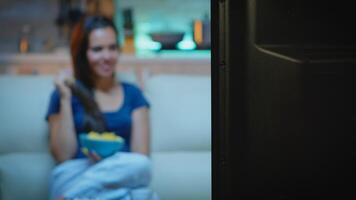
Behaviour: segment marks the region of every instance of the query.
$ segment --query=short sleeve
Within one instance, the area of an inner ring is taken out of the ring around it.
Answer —
[[[129,89],[130,93],[130,103],[132,110],[134,110],[141,107],[145,107],[149,108],[150,107],[149,103],[145,97],[143,93],[138,87],[133,85],[129,85],[128,91]]]
[[[45,118],[47,121],[50,115],[59,113],[60,105],[60,95],[58,90],[54,90],[51,94],[50,96],[50,100],[48,106],[47,112]]]

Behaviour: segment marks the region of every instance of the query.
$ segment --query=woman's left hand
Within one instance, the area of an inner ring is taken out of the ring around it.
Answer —
[[[101,161],[103,159],[94,151],[89,151],[87,156],[92,160],[92,161],[97,162]]]

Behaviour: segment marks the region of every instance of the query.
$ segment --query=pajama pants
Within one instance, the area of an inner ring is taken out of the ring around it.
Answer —
[[[54,168],[51,175],[50,186],[50,200],[57,200],[60,196],[69,199],[118,200],[158,200],[158,195],[148,188],[151,178],[151,164],[149,158],[144,155],[136,153],[119,152],[111,156],[96,163],[86,158],[77,159],[65,161]]]

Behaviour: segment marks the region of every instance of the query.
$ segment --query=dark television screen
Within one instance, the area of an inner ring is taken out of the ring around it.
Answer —
[[[354,26],[355,25],[356,13],[353,6],[351,5],[352,1],[333,1],[332,3],[318,0],[258,0],[256,3],[256,42],[260,44],[289,44],[336,45],[348,46],[356,44]]]
[[[215,125],[215,155],[218,171],[215,175],[215,185],[221,190],[220,195],[230,193],[237,199],[305,199],[309,197],[320,200],[330,196],[339,199],[349,196],[355,197],[351,183],[355,178],[355,145],[356,140],[355,129],[356,109],[355,105],[356,47],[354,24],[356,13],[350,1],[288,0],[227,0],[226,8],[220,8],[218,15],[219,35],[214,44],[218,44],[220,50],[214,50],[217,56],[212,61],[212,66],[219,66],[219,70],[212,67],[212,76],[215,81],[215,115],[219,121]],[[328,48],[343,46],[351,48]],[[314,48],[302,48],[308,46]]]

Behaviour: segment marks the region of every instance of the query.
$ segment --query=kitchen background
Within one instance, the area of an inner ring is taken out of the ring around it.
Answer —
[[[122,48],[122,53],[118,68],[119,70],[143,71],[151,73],[183,73],[210,74],[210,0],[79,0],[0,0],[0,73],[27,74],[52,74],[64,67],[70,67],[68,45],[71,26],[82,13],[100,13],[113,18],[121,34],[118,38]]]
[[[120,38],[120,43],[124,42],[124,36],[130,36],[128,32],[133,31],[135,48],[140,52],[142,50],[155,50],[159,49],[160,45],[152,40],[150,33],[159,33],[172,34],[172,39],[176,35],[183,36],[181,44],[177,48],[185,50],[197,49],[197,41],[194,41],[194,25],[197,32],[204,28],[205,47],[202,49],[208,49],[210,40],[210,0],[144,0],[33,0],[19,0],[15,1],[7,0],[0,1],[0,26],[3,27],[0,33],[0,52],[17,52],[19,49],[19,43],[22,37],[29,37],[29,52],[50,52],[59,47],[66,46],[68,31],[68,26],[77,18],[79,14],[84,12],[93,13],[101,13],[113,17],[118,27],[122,33],[126,30],[126,35],[122,34]]]

